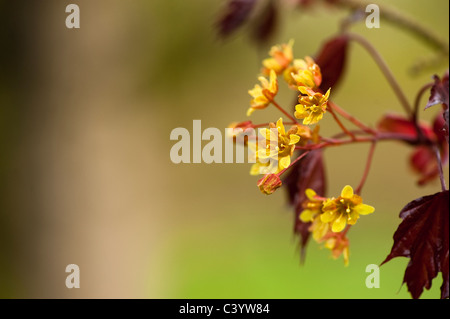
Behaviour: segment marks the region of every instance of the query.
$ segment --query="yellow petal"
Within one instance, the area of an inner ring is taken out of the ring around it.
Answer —
[[[300,140],[300,136],[299,136],[295,134],[291,134],[290,137],[289,145],[293,145],[297,144]]]
[[[308,95],[310,94],[307,94],[311,92],[306,88],[308,87],[303,86],[299,86],[298,88],[299,92],[303,94],[304,95]]]
[[[345,214],[342,214],[333,222],[332,227],[332,231],[335,232],[341,232],[345,227],[347,222],[346,220],[346,216],[343,215]]]
[[[280,167],[283,169],[287,168],[288,167],[289,167],[291,160],[290,161],[290,156],[286,156],[282,158],[281,157],[279,164],[280,162]]]
[[[269,86],[269,82],[265,77],[261,76],[257,79],[261,82],[262,86],[262,88],[267,89],[268,89],[270,85]]]
[[[277,121],[276,125],[278,129],[279,134],[283,135],[287,134],[285,133],[285,129],[284,127],[282,118],[281,118]]]
[[[247,114],[245,115],[250,116],[255,110],[255,109],[251,107],[247,110]]]
[[[331,222],[335,219],[337,214],[336,213],[335,211],[325,211],[324,213],[320,215],[320,218],[322,222],[326,223]]]
[[[314,121],[313,114],[309,114],[308,116],[303,119],[303,124],[306,125],[310,125],[315,123]]]
[[[354,193],[352,187],[348,185],[346,185],[343,189],[341,193],[341,197],[343,198],[350,199],[353,197]]]
[[[327,223],[323,223],[319,220],[321,219],[316,219],[313,224],[313,239],[317,241],[318,243],[328,232],[329,228],[329,224]]]
[[[313,189],[309,188],[307,189],[306,189],[305,193],[308,199],[313,200],[316,195],[316,193]]]
[[[304,209],[300,215],[300,220],[304,222],[308,222],[312,221],[317,212],[309,209]]]
[[[354,225],[359,218],[359,213],[354,209],[353,208],[348,216],[348,217],[347,221],[349,223],[347,224]]]
[[[277,75],[275,71],[273,70],[271,70],[270,75],[270,83],[268,88],[271,93],[275,95],[278,91],[278,84]]]
[[[249,90],[248,92],[251,96],[255,98],[262,95],[262,90],[261,85],[260,87],[257,83],[257,85],[255,85],[253,89]]]
[[[367,215],[373,213],[375,210],[375,208],[369,205],[363,204],[361,204],[356,206],[352,209],[354,210],[359,214],[363,215]]]
[[[350,247],[346,246],[343,251],[344,262],[345,266],[348,266],[349,264],[349,248]]]
[[[259,175],[260,173],[260,169],[261,165],[260,163],[256,163],[254,164],[253,164],[250,171],[250,175],[255,176],[255,175]]]

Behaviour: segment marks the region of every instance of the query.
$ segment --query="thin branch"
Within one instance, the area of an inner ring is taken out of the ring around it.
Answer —
[[[361,195],[362,188],[363,188],[367,179],[370,169],[373,158],[374,153],[376,145],[376,142],[373,142],[369,151],[369,154],[367,160],[365,169],[361,180],[359,185],[355,191],[357,194]]]
[[[346,33],[347,36],[352,40],[358,43],[367,50],[377,64],[392,88],[398,99],[405,111],[409,116],[413,114],[412,108],[404,92],[386,62],[372,44],[359,34],[351,33]]]
[[[376,132],[371,128],[363,123],[355,117],[351,115],[346,111],[330,100],[328,102],[330,108],[334,110],[343,117],[361,129],[365,132],[372,135],[376,135]]]
[[[272,100],[271,99],[271,103],[279,110],[291,120],[292,122],[297,123],[299,122],[291,115],[279,105],[276,101]]]
[[[433,148],[437,162],[438,170],[439,170],[439,174],[441,185],[442,191],[446,191],[447,189],[447,188],[444,175],[441,159],[440,152],[439,148],[435,145],[434,144]]]
[[[449,52],[449,45],[447,41],[432,30],[421,24],[416,20],[408,16],[396,9],[392,7],[377,4],[380,9],[380,17],[385,20],[417,36],[432,47],[439,50],[444,54],[448,56]],[[367,5],[371,3],[371,2],[359,0],[337,0],[332,2],[339,6],[355,10],[364,12]]]
[[[334,111],[333,109],[334,108],[329,105],[328,111],[329,109],[329,111],[332,115],[334,119],[340,127],[344,133],[353,139],[355,139],[355,135],[348,130],[343,124],[337,116]]]

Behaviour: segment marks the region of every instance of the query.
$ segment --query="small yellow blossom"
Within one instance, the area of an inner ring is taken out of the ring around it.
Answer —
[[[277,75],[282,74],[286,68],[288,68],[291,63],[293,59],[293,47],[294,41],[292,40],[287,44],[278,45],[272,47],[269,53],[271,57],[263,60],[263,66],[262,73],[266,75],[270,74],[271,70],[275,71]]]
[[[305,59],[297,59],[293,61],[293,65],[289,68],[285,70],[284,74],[284,78],[291,87],[296,88],[299,86],[305,86],[313,89],[319,87],[322,82],[322,76],[320,68],[314,61],[311,57],[305,57]]]
[[[305,193],[308,199],[304,202],[302,204],[303,210],[300,215],[299,218],[304,222],[312,222],[316,217],[317,216],[321,214],[321,211],[323,203],[323,199],[318,198],[316,192],[309,188],[305,191]]]
[[[308,222],[312,222],[310,229],[309,229],[313,236],[314,240],[319,241],[329,232],[329,227],[328,223],[323,223],[320,218],[322,212],[322,208],[324,200],[323,198],[318,197],[315,191],[311,189],[306,189],[305,193],[308,199],[302,203],[303,210],[299,216],[300,220],[306,223]]]
[[[328,199],[324,202],[322,210],[323,212],[320,216],[322,223],[331,223],[331,230],[334,232],[340,232],[345,228],[347,224],[352,225],[356,223],[360,215],[365,215],[373,213],[375,209],[371,206],[362,203],[362,198],[358,195],[354,194],[352,187],[348,185],[343,188],[340,197]]]
[[[330,228],[329,223],[326,223],[322,222],[320,216],[317,216],[313,221],[309,230],[312,234],[313,239],[317,242],[320,243],[322,239],[330,230]]]
[[[253,149],[256,155],[256,163],[252,166],[250,174],[254,175],[265,173],[277,173],[284,169],[289,167],[291,162],[291,157],[295,149],[295,145],[300,141],[300,136],[297,134],[298,130],[298,126],[294,125],[287,131],[286,131],[281,117],[276,124],[270,123],[268,129],[266,128],[260,130],[260,135],[262,135],[264,139],[259,139],[258,144],[249,143],[249,147]],[[278,163],[277,167],[272,167],[274,161]]]
[[[325,95],[314,91],[308,88],[300,86],[299,91],[303,94],[299,96],[299,104],[295,108],[295,117],[299,119],[303,119],[303,124],[308,125],[314,124],[320,121],[326,111],[328,99],[330,94],[330,88]]]
[[[345,236],[340,233],[336,233],[330,232],[324,236],[322,241],[325,241],[324,247],[332,251],[332,257],[335,259],[339,258],[340,255],[343,255],[345,265],[348,266],[349,262],[349,239]]]
[[[256,84],[253,89],[248,91],[248,92],[253,98],[250,103],[251,107],[247,110],[247,116],[250,116],[255,110],[259,109],[263,109],[267,107],[271,102],[278,92],[278,82],[276,73],[272,70],[270,73],[270,78],[268,81],[264,76],[259,77],[259,82],[260,80],[262,86]]]

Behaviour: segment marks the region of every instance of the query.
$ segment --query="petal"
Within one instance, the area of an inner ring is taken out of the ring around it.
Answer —
[[[359,218],[359,213],[354,209],[353,208],[348,216],[348,217],[347,221],[349,223],[347,224],[354,225]]]
[[[323,223],[326,223],[331,222],[335,220],[336,216],[337,215],[335,211],[325,211],[324,213],[320,215],[320,218]]]
[[[255,175],[259,175],[260,173],[260,168],[261,164],[260,163],[256,163],[254,164],[253,164],[250,171],[250,175],[255,176]]]
[[[281,118],[277,121],[276,125],[278,129],[279,134],[283,135],[287,134],[285,133],[285,129],[284,127],[282,118]]]
[[[348,266],[349,264],[349,248],[350,247],[346,246],[343,251],[343,255],[344,261],[345,266]]]
[[[279,162],[281,168],[284,169],[288,167],[289,167],[290,163],[291,163],[290,156],[284,156],[286,157],[282,157]]]
[[[319,241],[327,234],[329,227],[328,223],[323,223],[319,220],[316,220],[313,225],[313,239],[317,241]]]
[[[273,70],[271,70],[270,75],[270,83],[268,88],[271,93],[275,95],[278,91],[278,84],[277,75],[275,71]]]
[[[300,140],[300,136],[299,136],[295,134],[291,134],[290,137],[289,145],[293,145],[297,144]]]
[[[361,204],[356,206],[352,209],[354,210],[359,214],[363,215],[367,215],[373,213],[375,210],[375,208],[369,205],[363,204]]]
[[[303,119],[303,123],[304,125],[308,125],[315,124],[313,113],[310,113],[307,117]]]
[[[317,212],[309,209],[304,209],[306,210],[303,210],[299,217],[301,221],[306,222],[308,222],[313,221],[314,217],[315,216]]]
[[[261,85],[260,87],[257,83],[257,85],[255,85],[253,89],[249,90],[248,93],[254,98],[255,98],[262,95],[262,90]]]
[[[313,200],[314,198],[317,194],[316,193],[313,189],[309,188],[307,189],[306,189],[305,193],[308,199]]]
[[[352,187],[348,185],[346,185],[343,189],[341,193],[341,197],[344,198],[348,199],[352,199],[352,198],[354,194]]]
[[[247,110],[247,111],[246,115],[249,116],[255,111],[255,109],[251,107]]]
[[[332,231],[335,232],[341,232],[345,227],[347,222],[346,220],[346,216],[343,215],[345,214],[342,214],[333,222],[332,227]]]
[[[257,79],[261,82],[263,88],[265,89],[269,88],[269,82],[265,77],[261,76]]]

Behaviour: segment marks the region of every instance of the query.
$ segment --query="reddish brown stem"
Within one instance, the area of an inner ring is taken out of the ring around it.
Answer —
[[[276,101],[273,100],[271,101],[273,105],[285,115],[286,115],[292,122],[297,123],[299,122],[291,115],[279,105]]]
[[[379,133],[375,136],[361,137],[355,137],[355,139],[347,140],[333,140],[318,144],[313,144],[301,147],[302,146],[296,146],[295,149],[300,150],[311,150],[320,149],[332,146],[337,146],[349,144],[360,143],[384,141],[390,140],[393,141],[400,141],[412,144],[417,143],[417,138],[405,134],[389,133]]]
[[[369,154],[367,160],[365,169],[361,180],[359,185],[355,191],[356,194],[361,195],[362,188],[363,188],[367,179],[370,169],[374,153],[376,145],[376,142],[372,142],[371,149],[370,147]]]
[[[372,58],[376,63],[390,85],[399,100],[405,111],[408,115],[412,115],[413,111],[404,92],[401,88],[400,85],[393,74],[391,70],[383,58],[372,44],[368,41],[362,36],[358,34],[352,33],[346,33],[347,36],[352,40],[360,44],[370,54]]]
[[[447,189],[447,188],[443,171],[442,163],[441,159],[440,152],[439,148],[435,145],[434,144],[433,148],[437,162],[438,170],[439,170],[439,174],[441,185],[442,191],[446,191]]]
[[[280,176],[288,169],[295,165],[297,163],[308,154],[309,154],[309,151],[307,151],[305,152],[296,158],[289,166],[289,167],[286,168],[279,172],[277,175]]]
[[[376,131],[366,125],[359,120],[355,117],[351,115],[343,109],[336,104],[330,100],[328,103],[330,107],[343,117],[361,129],[365,132],[369,134],[376,135]]]
[[[350,132],[343,124],[337,116],[334,111],[332,106],[331,108],[330,105],[328,108],[329,112],[330,112],[337,123],[343,131],[343,132],[349,136],[353,139],[355,139],[355,135]]]

